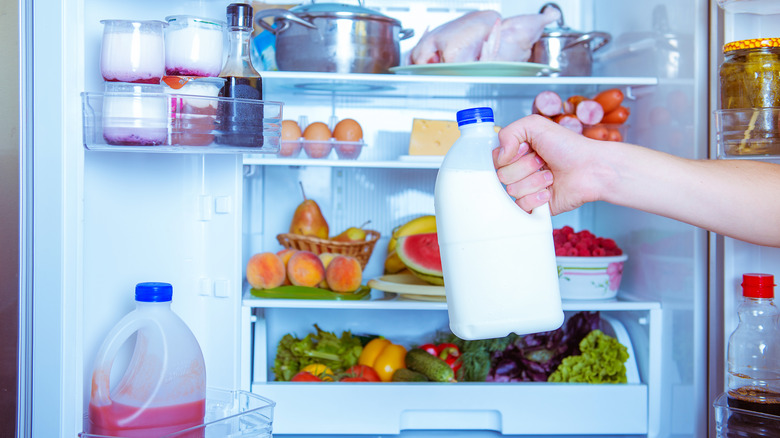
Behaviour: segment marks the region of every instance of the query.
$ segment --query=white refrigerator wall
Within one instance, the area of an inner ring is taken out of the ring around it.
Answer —
[[[35,187],[35,325],[33,410],[34,436],[74,436],[79,432],[89,395],[92,360],[107,331],[133,307],[133,287],[139,281],[168,281],[174,285],[174,309],[194,331],[206,357],[209,386],[246,389],[271,377],[262,358],[272,357],[276,345],[254,339],[255,350],[250,351],[249,309],[241,305],[244,262],[255,252],[279,249],[275,235],[286,230],[294,208],[300,201],[299,180],[321,206],[333,232],[371,220],[370,227],[384,233],[365,272],[366,279],[380,275],[391,228],[418,214],[433,213],[434,169],[345,168],[313,165],[289,166],[242,165],[242,156],[214,156],[84,152],[81,137],[81,91],[102,91],[99,61],[102,18],[164,19],[167,15],[186,14],[223,18],[227,1],[141,1],[66,0],[47,6],[28,4],[34,27],[34,81]],[[647,436],[703,436],[706,429],[707,240],[705,232],[670,220],[604,204],[592,204],[553,219],[554,227],[566,225],[614,238],[630,254],[620,293],[643,302],[661,303],[660,354],[649,358],[648,318],[659,313],[653,305],[622,315],[637,350],[639,371],[644,383],[654,378],[649,390]],[[560,1],[567,24],[576,30],[604,30],[614,35],[598,73],[607,76],[658,76],[658,85],[626,87],[632,113],[626,140],[687,157],[706,157],[708,1],[615,2],[606,0]],[[553,87],[563,95],[593,94],[601,88],[597,83],[498,87],[449,81],[428,83],[377,96],[372,89],[341,93],[296,91],[277,80],[266,88],[266,99],[283,101],[286,120],[306,116],[312,121],[351,117],[362,123],[368,145],[360,159],[389,161],[405,153],[413,118],[454,119],[454,111],[471,106],[493,106],[500,126],[530,113],[532,97],[540,90]],[[507,14],[536,13],[544,2],[486,2],[430,1],[431,9],[420,12],[419,2],[377,1],[366,4],[398,18],[418,34],[473,8],[497,8]],[[630,43],[646,40],[653,27],[652,18],[662,5],[666,9],[670,29],[686,44],[675,76],[659,69],[656,51],[644,44],[638,53]],[[389,329],[414,341],[415,322],[395,313],[336,312],[323,319],[343,324],[327,328],[367,327],[371,317],[386,318],[375,330]],[[320,312],[275,309],[254,311],[259,322],[254,335],[268,331],[270,340],[290,329],[311,325]],[[426,333],[446,326],[446,310],[421,311]],[[474,411],[475,420],[491,424],[494,414]],[[295,418],[288,405],[279,405],[279,418]],[[544,434],[541,423],[529,429]],[[478,406],[480,390],[471,395]],[[401,46],[410,50],[414,39]],[[416,426],[428,420],[411,419]],[[390,397],[405,397],[403,390]]]

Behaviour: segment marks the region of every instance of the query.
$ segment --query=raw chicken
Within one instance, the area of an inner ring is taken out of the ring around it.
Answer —
[[[417,44],[412,50],[409,59],[409,64],[422,64],[485,61],[503,61],[524,62],[530,58],[532,46],[541,36],[546,25],[560,19],[560,11],[556,8],[546,8],[542,13],[513,16],[502,20],[499,13],[492,10],[476,11],[470,12],[456,19],[441,25],[432,31],[426,30]]]
[[[480,61],[489,61],[524,62],[530,58],[533,45],[542,36],[545,26],[561,18],[561,12],[556,8],[545,8],[543,12],[538,14],[530,14],[513,16],[502,20],[499,27],[492,29],[481,51]]]
[[[470,62],[478,60],[484,43],[493,28],[500,25],[501,16],[498,12],[490,10],[470,12],[454,20],[443,24],[431,31],[426,30],[417,44],[413,49],[410,56],[410,64],[450,63],[455,62]]]

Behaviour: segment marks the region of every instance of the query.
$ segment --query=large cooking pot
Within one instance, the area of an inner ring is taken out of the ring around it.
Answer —
[[[283,71],[304,71],[354,73],[387,73],[390,67],[398,66],[400,61],[400,52],[399,41],[413,36],[414,32],[410,29],[402,29],[399,21],[361,6],[332,3],[313,3],[295,7],[289,10],[281,9],[269,9],[258,12],[255,17],[255,23],[276,35],[276,60],[278,68]],[[268,17],[274,17],[274,26],[264,21]]]
[[[610,34],[598,31],[586,32],[575,31],[565,26],[562,11],[556,27],[549,27],[545,29],[541,37],[532,47],[531,62],[547,64],[560,70],[550,76],[588,76],[592,75],[593,53],[607,44],[611,38]],[[547,3],[541,8],[540,13],[550,6],[560,11],[560,7],[554,3]]]

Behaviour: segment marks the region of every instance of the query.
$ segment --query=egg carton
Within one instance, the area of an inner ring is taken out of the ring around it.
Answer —
[[[341,141],[331,137],[327,140],[321,139],[307,139],[302,137],[296,140],[282,140],[280,150],[277,154],[278,157],[285,158],[298,158],[302,149],[308,158],[317,159],[326,159],[332,156],[334,150],[338,159],[353,160],[357,159],[366,145],[362,138],[358,141]],[[303,133],[309,125],[308,116],[300,116],[297,122]],[[331,116],[327,124],[328,130],[332,133],[339,120],[336,116]]]

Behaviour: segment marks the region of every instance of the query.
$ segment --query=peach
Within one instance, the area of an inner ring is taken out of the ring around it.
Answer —
[[[286,248],[275,253],[280,257],[284,264],[285,268],[285,279],[283,283],[285,285],[290,285],[291,283],[286,273],[287,265],[290,258],[297,250],[290,248]]]
[[[355,258],[350,256],[338,255],[331,260],[326,270],[326,280],[330,289],[337,292],[351,292],[355,291],[361,286],[362,280],[362,267],[359,261]]]
[[[323,264],[323,266],[327,273],[327,268],[329,264],[338,254],[334,253],[329,253],[328,252],[319,254],[319,257]],[[327,281],[324,278],[317,286],[321,288],[328,289]]]
[[[247,280],[252,287],[256,289],[269,289],[277,287],[284,283],[286,276],[286,272],[284,263],[280,257],[272,252],[264,252],[253,255],[249,260],[246,269],[246,274]]]
[[[291,255],[287,265],[287,275],[292,284],[299,286],[316,287],[325,277],[325,269],[323,264],[319,257],[312,252],[301,250]]]

